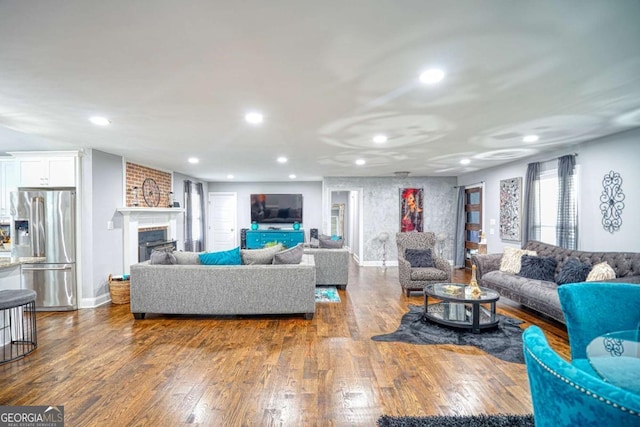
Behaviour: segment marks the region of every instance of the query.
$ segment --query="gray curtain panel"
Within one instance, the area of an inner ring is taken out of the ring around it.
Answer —
[[[557,214],[556,235],[557,245],[563,248],[577,250],[578,231],[577,224],[576,191],[574,183],[575,165],[575,155],[566,155],[558,158],[558,207]]]
[[[200,220],[199,218],[201,234],[194,242],[194,250],[198,252],[205,250],[205,217],[204,200],[203,183],[197,183],[195,187],[196,187],[196,191],[199,197],[199,204],[198,208],[200,212]]]
[[[523,210],[525,214],[523,220],[522,228],[523,232],[523,237],[522,241],[523,245],[530,240],[540,240],[541,235],[540,210],[540,161],[528,164],[525,180],[525,193]]]
[[[185,251],[193,251],[192,220],[193,220],[192,203],[192,194],[191,190],[192,186],[192,182],[189,180],[185,180],[184,183],[185,222],[184,239],[185,239],[184,248]]]
[[[466,221],[465,214],[465,199],[466,195],[465,190],[465,186],[458,186],[458,194],[456,218],[456,230],[453,251],[454,249],[454,263],[456,267],[465,267],[465,225]]]

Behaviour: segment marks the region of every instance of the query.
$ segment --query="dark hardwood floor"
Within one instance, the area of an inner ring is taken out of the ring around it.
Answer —
[[[348,289],[340,291],[341,303],[318,303],[313,321],[308,321],[299,316],[237,317],[195,317],[150,315],[144,320],[134,320],[127,305],[111,305],[72,312],[38,313],[38,350],[21,360],[0,366],[0,405],[64,405],[66,426],[168,426],[191,425],[214,426],[374,426],[379,415],[433,415],[511,413],[522,414],[532,412],[525,365],[503,362],[473,347],[449,346],[428,346],[371,341],[370,336],[395,331],[409,304],[422,304],[423,296],[417,293],[404,297],[397,280],[397,268],[359,267],[352,262]],[[568,359],[567,334],[563,326],[501,301],[497,311],[543,328],[553,347]],[[468,283],[470,274],[455,269],[455,282]]]

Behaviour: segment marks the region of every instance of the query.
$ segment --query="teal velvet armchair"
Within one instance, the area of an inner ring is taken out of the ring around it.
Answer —
[[[578,426],[583,427],[595,426],[622,427],[640,426],[640,396],[605,382],[569,363],[558,355],[549,345],[541,329],[536,326],[531,326],[523,333],[523,343],[525,360],[531,393],[535,423],[536,427]]]
[[[565,318],[571,353],[571,363],[583,370],[597,376],[588,362],[586,354],[586,347],[594,338],[608,333],[625,330],[636,330],[640,324],[640,285],[636,284],[603,282],[586,282],[562,285],[558,289],[560,302]]]

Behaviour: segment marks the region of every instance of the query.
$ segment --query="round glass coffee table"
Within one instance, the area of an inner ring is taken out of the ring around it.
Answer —
[[[480,287],[481,294],[477,296],[471,295],[471,288],[463,284],[447,283],[425,285],[424,292],[424,315],[426,319],[439,324],[456,328],[470,329],[474,333],[478,333],[482,330],[497,327],[499,323],[496,313],[496,303],[499,299],[499,294],[491,289]],[[439,301],[430,303],[429,298]]]

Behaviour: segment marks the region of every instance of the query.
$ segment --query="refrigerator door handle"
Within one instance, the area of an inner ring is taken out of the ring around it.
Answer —
[[[28,267],[22,266],[22,271],[49,271],[56,270],[60,271],[65,270],[71,270],[73,266],[55,267]]]
[[[41,257],[45,256],[44,251],[44,236],[45,232],[44,228],[45,208],[45,202],[42,196],[32,197],[32,206],[30,218],[32,252],[32,256],[37,257]]]

